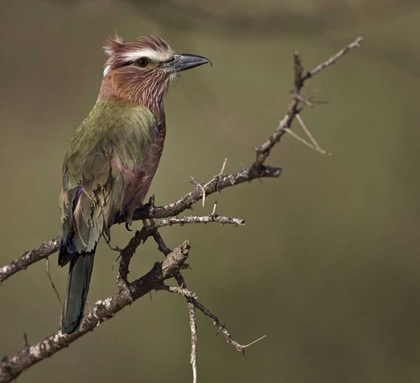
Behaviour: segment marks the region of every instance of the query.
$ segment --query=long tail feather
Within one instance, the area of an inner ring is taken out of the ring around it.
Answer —
[[[65,299],[62,318],[62,333],[66,334],[70,334],[76,331],[79,327],[82,320],[85,305],[88,293],[93,267],[95,251],[79,254],[74,254],[70,262],[70,267]]]

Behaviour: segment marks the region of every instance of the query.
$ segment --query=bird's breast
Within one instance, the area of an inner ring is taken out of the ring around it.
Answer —
[[[122,214],[130,218],[135,210],[142,206],[157,170],[163,150],[166,131],[164,129],[154,129],[153,138],[149,146],[144,151],[142,161],[134,165],[134,167],[123,165],[122,170],[124,181],[124,196],[121,205]]]

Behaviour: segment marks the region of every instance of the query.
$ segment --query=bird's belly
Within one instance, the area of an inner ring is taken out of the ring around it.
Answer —
[[[142,166],[129,170],[127,167],[123,170],[124,184],[123,198],[120,207],[120,216],[124,216],[127,221],[130,221],[135,210],[142,206],[149,190],[154,176],[157,170],[162,152],[163,145],[153,145],[146,155]]]

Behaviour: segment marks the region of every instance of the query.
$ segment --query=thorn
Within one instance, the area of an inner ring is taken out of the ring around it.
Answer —
[[[267,336],[265,335],[264,335],[259,338],[253,341],[248,344],[243,346],[244,348],[244,349],[249,347],[257,343],[262,340]]]
[[[216,216],[217,201],[215,201],[212,212],[210,215],[211,217],[215,218]]]
[[[220,170],[219,176],[222,175],[223,175],[226,165],[227,161],[227,157],[226,157],[222,165],[221,172]]]
[[[202,192],[202,204],[203,208],[205,206],[205,202],[206,194],[205,189],[202,184],[197,181],[194,177],[190,175],[191,181],[194,185],[200,188]]]
[[[89,310],[93,308],[94,306],[91,305],[89,301],[86,301],[86,305],[88,306]]]
[[[296,114],[296,118],[300,124],[302,128],[311,141],[313,145],[317,148],[317,150],[324,154],[326,153],[320,146],[313,136],[312,135],[308,128],[306,126],[300,114]]]
[[[216,336],[219,335],[219,332],[220,334],[225,327],[225,324],[220,324],[218,328],[218,330],[216,334]],[[214,324],[216,324],[215,322]]]
[[[293,96],[294,98],[306,106],[311,107],[313,107],[313,103],[308,99],[307,99],[298,93],[295,93]]]
[[[115,259],[111,268],[111,272],[112,270],[113,272],[115,265],[121,257],[122,256],[121,254],[121,250],[117,248],[120,252],[120,253],[116,259]]]
[[[51,276],[49,263],[49,259],[47,256],[46,261],[46,273],[52,287],[61,305],[62,302],[59,294],[56,288]]]
[[[320,152],[322,154],[326,154],[326,151],[313,145],[305,140],[288,128],[284,128],[284,131],[288,133],[293,137],[305,145],[316,151]]]

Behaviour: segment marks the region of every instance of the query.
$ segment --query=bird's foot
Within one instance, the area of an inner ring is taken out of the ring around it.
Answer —
[[[118,252],[119,252],[123,251],[117,246],[113,247],[111,244],[111,237],[109,229],[108,231],[104,231],[103,236],[105,240],[105,241],[111,250]]]
[[[108,230],[104,230],[103,235],[103,236],[105,240],[108,244],[111,242],[111,235],[109,229]]]
[[[125,222],[125,227],[127,231],[133,231],[131,228],[131,226],[133,222],[132,220],[130,221]]]

